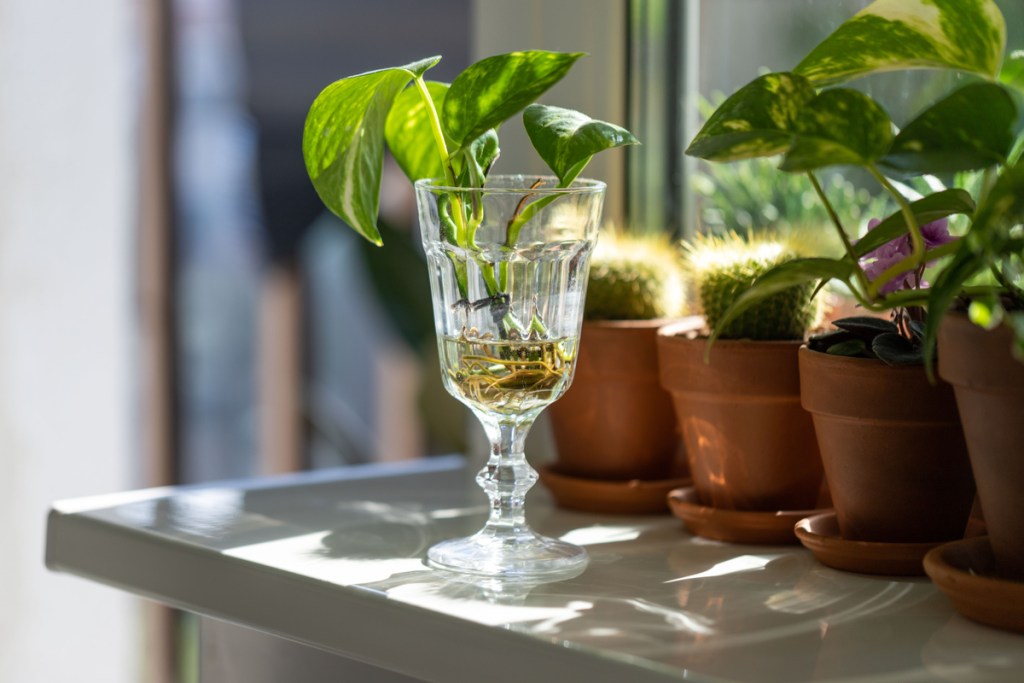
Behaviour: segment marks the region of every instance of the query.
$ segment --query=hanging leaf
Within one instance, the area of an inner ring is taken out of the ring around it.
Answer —
[[[465,146],[490,129],[495,128],[535,100],[563,77],[571,67],[585,53],[565,53],[542,51],[525,51],[499,55],[483,59],[467,68],[453,82],[444,101],[442,117],[446,133],[456,146]]]
[[[784,262],[772,268],[755,280],[751,287],[737,298],[734,302],[724,313],[720,322],[712,332],[710,343],[718,338],[721,330],[746,310],[758,302],[777,293],[793,287],[819,281],[835,279],[848,284],[854,275],[855,267],[845,260],[821,258],[802,258]]]
[[[1024,93],[1024,50],[1015,50],[1007,57],[999,74],[998,80],[1002,83],[1014,88],[1020,93]]]
[[[985,168],[1004,162],[1014,141],[1013,127],[1017,117],[1017,109],[1009,93],[1001,86],[991,83],[975,83],[963,87],[931,106],[904,127],[895,139],[889,152],[882,161],[884,165],[900,173],[909,175],[950,173]]]
[[[638,144],[638,140],[628,131],[616,125],[593,119],[579,112],[558,107],[536,104],[532,104],[525,109],[523,115],[525,129],[533,145],[547,165],[558,177],[562,186],[566,186],[575,179],[595,154],[601,151],[627,145]]]
[[[401,169],[411,181],[427,178],[440,178],[445,176],[427,107],[419,88],[408,87],[396,97],[385,124],[385,137],[388,147]],[[446,83],[427,81],[426,86],[435,108],[439,111],[449,87]]]
[[[924,197],[911,203],[910,207],[919,226],[956,214],[969,215],[973,213],[975,205],[971,195],[963,189],[955,188],[941,191]],[[854,246],[854,256],[861,257],[883,245],[906,234],[908,230],[902,211],[897,211],[884,219],[881,223],[864,235]]]
[[[867,165],[882,157],[892,143],[892,123],[887,113],[871,98],[860,92],[844,88],[837,88],[821,92],[802,109],[794,124],[796,135],[780,166],[783,171],[804,172],[834,165]]]
[[[808,79],[817,87],[843,82],[873,73],[914,68],[948,68],[979,74],[991,79],[998,73],[1006,41],[1006,29],[1003,17],[994,0],[876,0],[841,26],[807,55],[794,71]]]
[[[434,57],[401,67],[365,73],[336,81],[323,90],[315,100],[306,118],[303,136],[303,154],[308,174],[320,198],[329,209],[367,239],[380,246],[381,240],[376,224],[378,213],[386,118],[396,97],[409,82],[437,63],[441,57]]]
[[[727,161],[777,155],[789,148],[794,130],[794,122],[801,108],[815,96],[814,89],[806,79],[789,73],[773,73],[764,75],[749,83],[724,101],[710,117],[687,148],[686,154],[712,161]]]
[[[455,157],[456,172],[459,176],[461,186],[483,186],[487,174],[490,168],[500,155],[499,141],[496,129],[490,129],[473,141],[467,148],[463,148]]]

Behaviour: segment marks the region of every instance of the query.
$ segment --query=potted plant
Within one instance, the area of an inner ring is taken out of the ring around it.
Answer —
[[[687,245],[688,277],[692,278],[708,328],[717,330],[722,339],[708,350],[707,339],[681,325],[668,325],[659,332],[658,345],[661,383],[672,395],[699,504],[714,509],[770,513],[778,519],[780,511],[805,511],[816,508],[821,491],[822,469],[810,416],[800,406],[797,351],[818,317],[810,283],[777,291],[726,324],[721,317],[732,304],[763,272],[795,256],[783,243],[763,238],[747,240],[733,233],[720,237],[702,236]],[[792,519],[782,523],[781,536],[788,542],[793,542]],[[712,537],[724,538],[719,529],[712,529]],[[691,530],[702,535],[702,529],[690,525]]]
[[[668,510],[664,495],[679,485],[686,472],[671,399],[658,381],[656,337],[658,328],[682,313],[685,292],[678,251],[667,237],[605,232],[594,252],[588,279],[583,325],[573,385],[549,411],[558,460],[540,476],[563,506],[609,512],[655,512]]]
[[[424,75],[440,57],[340,79],[323,90],[312,105],[304,128],[303,151],[309,176],[325,205],[368,240],[381,243],[376,224],[384,145],[415,184],[422,236],[427,258],[442,371],[446,389],[479,417],[491,442],[491,458],[476,478],[490,499],[490,515],[483,529],[471,537],[441,542],[427,552],[432,566],[471,574],[517,578],[543,577],[579,571],[588,561],[584,549],[534,533],[524,519],[525,494],[537,479],[523,452],[525,436],[536,416],[562,394],[572,380],[587,271],[600,217],[605,184],[578,177],[594,153],[637,142],[627,130],[571,110],[537,104],[535,100],[568,72],[581,53],[526,51],[488,57],[468,67],[450,84],[424,80]],[[491,174],[499,153],[498,127],[520,111],[532,144],[552,171],[551,177]]]
[[[887,330],[879,346],[902,354],[919,346],[927,359],[934,349],[935,330],[950,298],[946,284],[964,272],[965,251],[973,251],[978,225],[992,231],[990,216],[1005,217],[1008,192],[1019,172],[1019,151],[1013,151],[1017,110],[1010,89],[997,82],[1005,44],[1005,24],[996,4],[988,0],[966,3],[913,0],[877,0],[845,23],[809,53],[791,72],[765,74],[739,90],[718,108],[692,142],[687,153],[713,161],[782,155],[781,171],[805,174],[826,207],[845,251],[841,258],[803,258],[781,265],[762,276],[726,316],[727,320],[781,287],[834,280],[842,282],[867,312],[893,312],[894,329]],[[945,405],[921,411],[950,421],[948,390],[919,382],[907,392],[907,375],[924,377],[924,371],[893,367],[880,360],[842,357],[808,349],[800,354],[804,404],[822,414],[840,409],[823,403],[826,399],[850,399],[851,371],[831,387],[814,373],[815,366],[854,368],[877,386],[869,405],[850,409],[866,418],[845,437],[861,439],[868,423],[882,415],[899,418],[899,408],[879,402],[904,390],[903,407],[936,395]],[[888,113],[871,96],[838,84],[877,72],[918,68],[966,72],[973,76],[896,128]],[[860,520],[840,513],[840,531],[844,536],[865,534],[885,541],[941,540],[962,534],[970,503],[939,498],[919,497],[901,513],[865,530]],[[896,202],[899,208],[857,241],[833,210],[817,174],[835,164],[862,167]],[[902,466],[902,458],[930,447],[898,440],[907,427],[899,427],[873,460],[890,469],[872,481],[890,481],[903,498],[942,470],[964,471],[960,439],[934,439],[926,470]],[[933,178],[925,195],[915,195],[896,178],[943,175],[988,168],[978,201],[962,188],[943,189]],[[965,239],[931,241],[928,232],[939,221],[961,213],[972,223]],[[951,504],[959,521],[938,531],[920,528],[915,520]],[[829,468],[825,443],[826,473],[838,509],[837,480],[857,455],[840,456],[841,466]],[[933,289],[926,286],[926,268],[938,260],[952,257]],[[1013,220],[1001,223],[1003,232],[1012,233]],[[874,488],[875,505],[888,495]]]

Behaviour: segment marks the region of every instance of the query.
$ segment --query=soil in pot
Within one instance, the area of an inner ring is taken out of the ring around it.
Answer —
[[[878,360],[836,356],[802,347],[799,356],[802,404],[812,413],[825,470],[842,537],[848,540],[901,543],[937,542],[962,538],[974,500],[974,484],[952,388],[947,383],[930,384],[922,366],[889,366]]]
[[[1024,365],[1011,357],[1011,332],[1004,327],[989,331],[974,325],[962,314],[945,315],[940,327],[938,368],[940,376],[953,385],[970,456],[971,463],[998,573],[1016,580],[1024,580]]]
[[[810,416],[800,406],[797,352],[801,342],[718,340],[711,349],[709,364],[704,362],[706,339],[691,337],[683,326],[671,325],[660,330],[658,340],[661,383],[672,395],[693,481],[702,504],[715,508],[756,511],[803,510],[816,508],[821,491],[822,468]]]
[[[573,382],[568,391],[548,408],[557,452],[556,468],[560,474],[589,479],[614,480],[663,480],[686,475],[671,397],[658,383],[656,332],[666,321],[604,321],[584,322]]]

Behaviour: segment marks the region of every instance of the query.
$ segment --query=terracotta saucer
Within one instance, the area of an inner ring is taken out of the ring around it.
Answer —
[[[615,514],[649,514],[664,513],[668,511],[666,496],[672,489],[691,483],[690,478],[659,480],[602,480],[573,477],[560,473],[551,465],[543,465],[538,468],[539,479],[548,488],[559,507],[588,512]]]
[[[949,597],[954,607],[961,615],[984,624],[1024,634],[1024,582],[1001,578],[994,575],[994,561],[988,537],[978,537],[946,543],[928,552],[924,559],[924,569],[939,589]]]
[[[924,576],[923,559],[926,553],[944,542],[907,543],[875,542],[846,540],[840,536],[835,512],[826,512],[799,521],[795,527],[795,532],[801,543],[810,550],[821,563],[833,568],[852,572],[896,576]]]
[[[818,511],[815,510],[791,511],[749,511],[715,508],[701,504],[695,488],[691,486],[674,490],[668,496],[669,504],[675,516],[680,518],[692,534],[706,538],[732,543],[770,545],[795,544],[797,540],[793,530],[796,522]]]

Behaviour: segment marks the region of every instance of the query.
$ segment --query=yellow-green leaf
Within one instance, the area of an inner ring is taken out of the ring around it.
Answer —
[[[308,174],[320,198],[329,209],[367,239],[379,245],[381,240],[376,224],[378,214],[380,182],[382,171],[385,121],[395,99],[411,80],[437,63],[441,58],[434,57],[399,67],[370,72],[338,80],[323,90],[315,100],[306,118],[303,136],[303,154]]]
[[[876,0],[841,26],[807,55],[794,71],[806,77],[817,87],[846,81],[873,73],[914,68],[948,68],[979,74],[993,80],[999,71],[1006,41],[1005,21],[994,0]]]
[[[815,96],[814,89],[805,78],[787,73],[770,73],[762,76],[750,82],[727,99],[715,110],[687,148],[686,154],[712,161],[729,161],[776,155],[785,151],[791,143],[795,120],[802,107]]]

